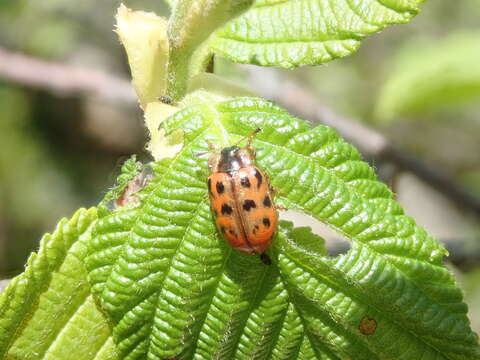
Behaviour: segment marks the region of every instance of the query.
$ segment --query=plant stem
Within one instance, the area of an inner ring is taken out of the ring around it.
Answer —
[[[246,11],[252,4],[254,0],[178,0],[168,24],[169,54],[169,60],[167,72],[167,86],[166,95],[170,97],[175,101],[179,101],[186,93],[189,79],[200,72],[206,71],[211,54],[205,43],[211,35],[228,21]]]

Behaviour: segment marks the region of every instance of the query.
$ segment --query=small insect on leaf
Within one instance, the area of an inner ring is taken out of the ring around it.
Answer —
[[[271,242],[277,227],[278,219],[277,209],[273,201],[273,196],[267,175],[260,169],[254,165],[255,151],[251,144],[254,136],[261,130],[257,128],[247,139],[247,145],[242,148],[236,145],[224,148],[219,151],[214,151],[209,161],[209,166],[211,174],[207,181],[209,195],[211,206],[219,233],[226,238],[232,247],[240,251],[251,254],[260,254],[261,261],[267,265],[271,264],[271,260],[265,253]],[[210,149],[215,149],[214,145],[209,145]]]
[[[173,103],[173,99],[171,97],[167,96],[163,95],[165,96],[159,96],[158,99],[160,101],[163,103],[168,105],[172,105]]]
[[[120,197],[115,200],[115,207],[134,206],[138,206],[140,203],[140,199],[135,194],[141,190],[150,182],[153,177],[152,171],[149,167],[145,167],[142,171],[131,180],[129,181]]]

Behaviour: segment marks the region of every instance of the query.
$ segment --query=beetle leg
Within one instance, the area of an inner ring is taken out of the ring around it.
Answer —
[[[282,190],[278,188],[271,186],[270,185],[270,189],[269,189],[273,196],[274,197],[278,195],[283,196],[281,195],[285,195],[285,192]]]
[[[284,194],[284,192],[282,190],[271,185],[270,178],[268,174],[265,174],[266,179],[269,185],[269,190],[272,194],[274,196],[278,194]]]
[[[269,181],[269,190],[272,195],[272,197],[274,197],[278,194],[284,194],[284,193],[281,189],[273,187]],[[275,208],[278,210],[288,210],[288,208],[284,207],[285,206],[277,205],[275,203]],[[268,179],[268,175],[266,175],[267,177]]]
[[[211,152],[212,151],[218,151],[218,149],[213,143],[208,140],[206,140],[206,142]]]
[[[252,158],[253,159],[257,158],[256,157],[256,149],[254,147],[250,146],[246,148],[249,150],[247,151],[249,151]]]
[[[214,152],[218,152],[219,150],[213,143],[208,140],[206,140],[207,146],[208,144],[209,150],[207,151],[205,151],[194,154],[197,158],[198,157]]]

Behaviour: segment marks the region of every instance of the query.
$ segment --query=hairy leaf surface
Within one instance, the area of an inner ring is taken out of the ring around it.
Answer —
[[[337,0],[333,1],[321,0],[257,0],[253,8],[218,31],[210,46],[214,52],[237,62],[288,68],[304,65],[318,65],[351,54],[359,47],[360,43],[366,36],[377,32],[392,24],[406,23],[419,12],[418,6],[425,0]]]
[[[102,213],[93,231],[93,239],[89,242],[86,263],[94,296],[113,321],[113,336],[120,354],[124,359],[313,359],[480,359],[476,334],[471,331],[461,293],[449,271],[441,264],[447,251],[405,215],[385,185],[377,181],[373,170],[360,159],[359,153],[327,126],[312,127],[268,101],[254,98],[238,98],[233,100],[200,102],[189,106],[166,119],[161,125],[167,134],[179,129],[184,131],[184,148],[173,158],[153,164],[154,179],[138,193],[141,205],[121,207]],[[274,265],[266,266],[255,256],[246,255],[232,249],[217,234],[207,200],[207,158],[195,155],[208,149],[208,141],[221,147],[233,144],[259,127],[263,130],[256,136],[257,162],[270,176],[272,184],[281,190],[276,203],[304,212],[342,233],[352,241],[352,248],[347,254],[334,258],[326,256],[322,240],[305,229],[295,229],[288,223],[281,224],[270,253]]]
[[[29,360],[40,359],[72,359],[72,352],[75,352],[75,359],[98,360],[117,359],[110,329],[105,317],[97,307],[90,292],[83,260],[86,253],[85,243],[89,240],[92,226],[96,219],[96,209],[80,209],[70,220],[62,219],[54,233],[45,235],[41,242],[38,253],[33,253],[28,261],[25,272],[13,279],[0,298],[0,358],[5,359]]]

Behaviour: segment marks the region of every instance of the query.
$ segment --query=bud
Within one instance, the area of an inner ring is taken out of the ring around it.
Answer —
[[[127,54],[134,86],[140,102],[140,105],[144,110],[149,102],[156,101],[159,96],[164,95],[166,83],[166,74],[168,55],[167,21],[151,12],[133,11],[121,4],[117,11],[116,20],[116,31],[125,49]]]

